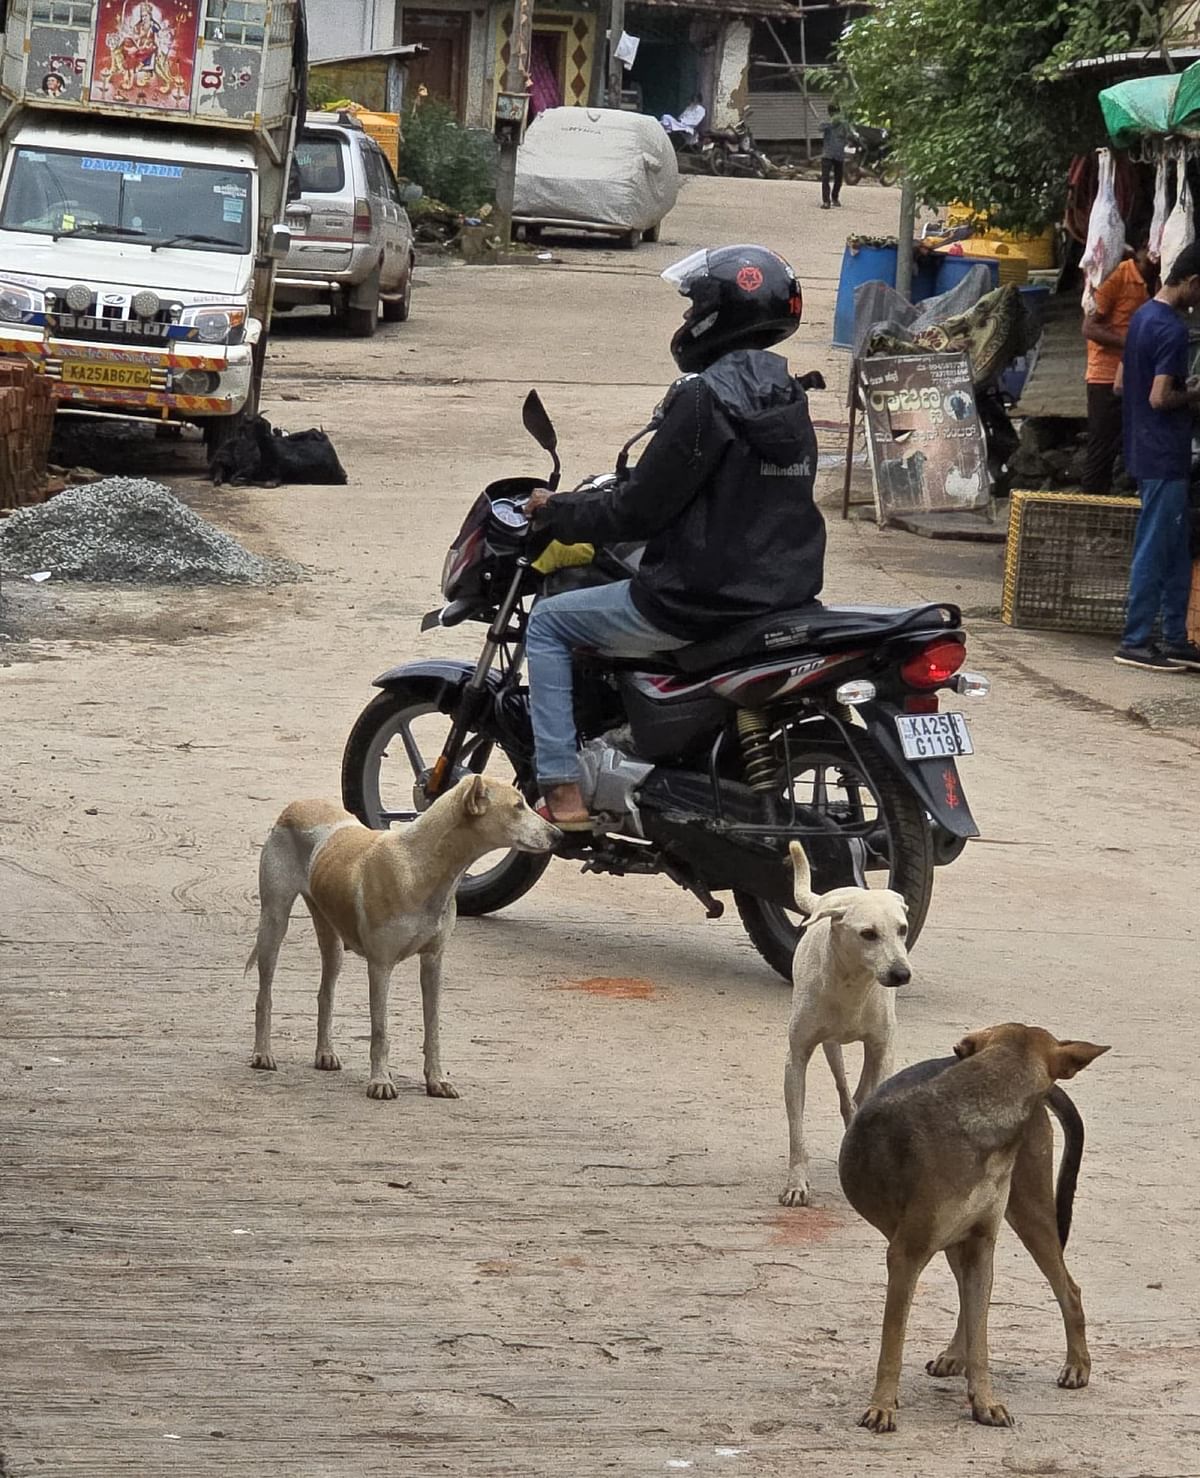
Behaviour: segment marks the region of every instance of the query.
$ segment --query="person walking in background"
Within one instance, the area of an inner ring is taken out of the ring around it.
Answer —
[[[821,167],[822,209],[841,206],[840,196],[843,180],[846,147],[850,137],[850,127],[841,115],[839,105],[831,103],[828,110],[829,117],[821,123],[822,143]]]
[[[1148,243],[1144,236],[1097,290],[1095,309],[1084,317],[1082,332],[1087,342],[1086,392],[1087,396],[1087,435],[1082,490],[1092,494],[1107,494],[1112,488],[1114,463],[1120,449],[1123,429],[1121,406],[1114,389],[1129,325],[1136,311],[1148,301],[1157,274],[1149,255]]]
[[[1141,508],[1136,526],[1125,632],[1113,659],[1120,664],[1159,671],[1200,670],[1200,646],[1188,640],[1186,622],[1191,576],[1189,540],[1189,486],[1191,465],[1192,408],[1200,404],[1200,383],[1189,379],[1189,335],[1183,314],[1200,304],[1200,241],[1181,251],[1157,295],[1135,312],[1130,323],[1115,389],[1122,397],[1126,470],[1137,480]],[[1156,644],[1153,631],[1161,613],[1163,645]]]

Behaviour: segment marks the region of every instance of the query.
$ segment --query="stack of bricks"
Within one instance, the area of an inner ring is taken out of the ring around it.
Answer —
[[[25,361],[3,359],[0,363],[0,512],[45,500],[47,492],[47,468],[56,402],[50,383]]]

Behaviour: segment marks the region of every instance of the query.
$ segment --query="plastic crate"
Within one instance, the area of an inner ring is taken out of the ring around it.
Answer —
[[[1135,498],[1035,491],[1012,492],[1001,618],[1012,626],[1119,635],[1124,626],[1134,535],[1140,502]]]

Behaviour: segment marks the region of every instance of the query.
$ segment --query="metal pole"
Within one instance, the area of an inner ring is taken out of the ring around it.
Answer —
[[[624,88],[624,65],[616,55],[616,48],[624,32],[625,0],[612,0],[610,20],[608,63],[608,107],[616,109],[620,109]]]
[[[532,36],[533,0],[514,0],[513,18],[508,65],[503,82],[503,90],[508,93],[524,93],[527,85]],[[518,143],[515,132],[506,130],[500,138],[497,174],[496,203],[497,227],[503,246],[508,247],[511,243]]]
[[[810,109],[807,75],[808,66],[807,61],[806,21],[804,0],[800,0],[799,12],[801,58],[801,85],[803,98],[805,127],[804,131],[805,153],[806,161],[811,162],[812,156],[812,146],[811,129],[809,125]]]
[[[899,294],[911,302],[913,271],[913,252],[916,212],[916,196],[910,181],[906,177],[902,179],[898,229],[898,246],[896,287]]]

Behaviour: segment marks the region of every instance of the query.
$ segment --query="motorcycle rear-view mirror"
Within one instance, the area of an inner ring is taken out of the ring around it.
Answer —
[[[549,453],[553,461],[554,473],[550,483],[550,487],[557,487],[561,468],[560,460],[557,454],[557,435],[552,422],[536,390],[531,390],[524,401],[522,411],[522,419],[525,429],[542,448]]]

